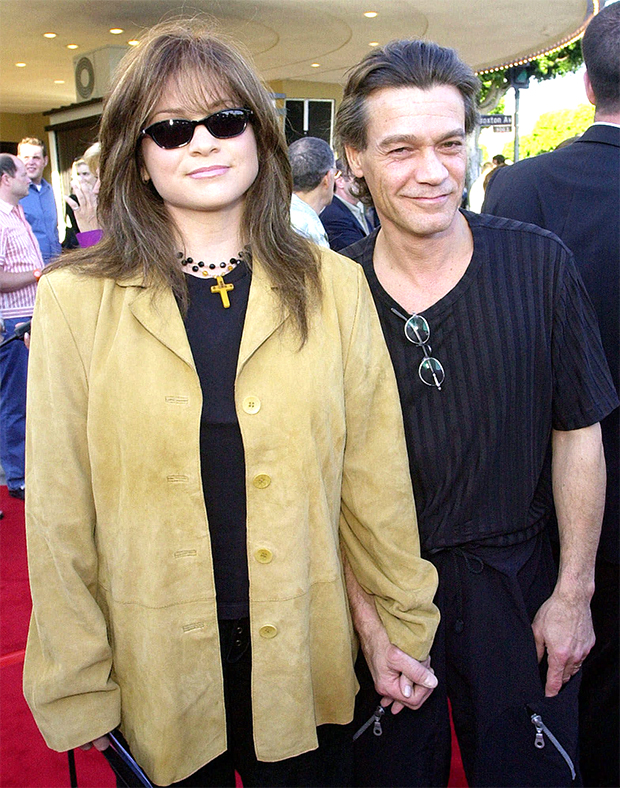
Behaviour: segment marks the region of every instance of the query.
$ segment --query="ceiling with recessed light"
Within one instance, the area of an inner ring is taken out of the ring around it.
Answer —
[[[20,113],[39,112],[76,102],[73,61],[76,56],[110,45],[122,45],[139,40],[145,29],[162,19],[182,13],[207,17],[215,26],[243,43],[251,52],[265,80],[288,79],[335,83],[342,82],[344,73],[373,46],[384,44],[393,38],[424,37],[455,48],[477,70],[512,62],[572,38],[599,4],[599,0],[367,0],[152,0],[0,0],[0,22],[3,31],[0,49],[0,111]]]

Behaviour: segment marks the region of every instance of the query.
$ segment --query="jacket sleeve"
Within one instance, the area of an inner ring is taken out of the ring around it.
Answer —
[[[96,513],[92,492],[87,437],[88,388],[88,363],[84,357],[85,335],[92,333],[95,316],[83,321],[68,317],[54,291],[51,274],[40,281],[34,313],[28,384],[26,457],[26,520],[30,581],[33,607],[24,666],[24,693],[39,729],[50,748],[61,751],[72,748],[105,734],[120,723],[120,690],[111,677],[112,657],[103,614],[97,601],[98,562],[96,544]],[[67,303],[80,303],[79,293],[65,293]]]
[[[419,539],[400,404],[395,377],[374,305],[360,265],[358,273],[358,300],[345,361],[345,398],[347,434],[343,474],[341,516],[341,539],[353,572],[363,589],[374,596],[377,610],[387,630],[391,642],[416,659],[426,659],[439,621],[439,613],[432,601],[437,587],[437,576],[434,566],[420,557]]]

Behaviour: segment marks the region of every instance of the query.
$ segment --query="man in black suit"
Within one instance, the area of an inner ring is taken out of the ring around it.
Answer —
[[[604,346],[615,385],[618,389],[620,246],[620,3],[606,6],[590,23],[583,38],[582,47],[586,68],[585,87],[588,100],[596,106],[595,121],[577,141],[559,150],[520,162],[497,172],[488,187],[482,212],[534,223],[557,234],[575,254],[576,262],[597,312]],[[580,701],[582,775],[586,786],[620,786],[618,705],[619,613],[618,557],[619,545],[619,415],[617,410],[601,422],[608,472],[606,507],[596,569],[596,590],[591,604],[597,642],[584,664]]]
[[[339,251],[367,236],[374,228],[365,211],[363,203],[350,192],[355,180],[346,170],[346,166],[339,158],[335,164],[340,174],[335,178],[334,198],[330,205],[326,206],[320,214],[320,219],[327,233],[331,249]]]

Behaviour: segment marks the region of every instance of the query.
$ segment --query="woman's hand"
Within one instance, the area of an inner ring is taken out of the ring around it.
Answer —
[[[77,198],[77,202],[69,196],[65,198],[67,203],[72,209],[80,232],[85,232],[100,229],[97,217],[97,198],[98,190],[95,188],[98,184],[98,180],[94,187],[87,183],[80,183],[76,181],[71,183],[73,192]]]
[[[80,746],[79,749],[86,751],[90,749],[94,746],[97,751],[103,751],[110,746],[110,742],[107,736],[103,736],[95,739]]]

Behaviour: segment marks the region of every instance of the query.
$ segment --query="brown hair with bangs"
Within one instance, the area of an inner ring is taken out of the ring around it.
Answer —
[[[320,300],[320,256],[313,246],[291,229],[289,217],[292,180],[286,145],[270,94],[235,45],[194,19],[164,23],[152,28],[138,46],[128,52],[120,65],[105,104],[100,129],[101,156],[98,216],[104,235],[99,245],[64,256],[52,268],[69,265],[91,275],[123,279],[141,274],[146,285],[172,288],[183,312],[188,307],[187,284],[178,262],[175,226],[153,184],[144,180],[140,137],[166,84],[173,80],[188,103],[188,109],[204,112],[205,103],[220,99],[253,110],[252,124],[257,144],[259,173],[246,195],[241,231],[244,242],[250,245],[254,265],[261,264],[276,291],[283,310],[292,316],[303,342],[307,338],[309,309]]]

